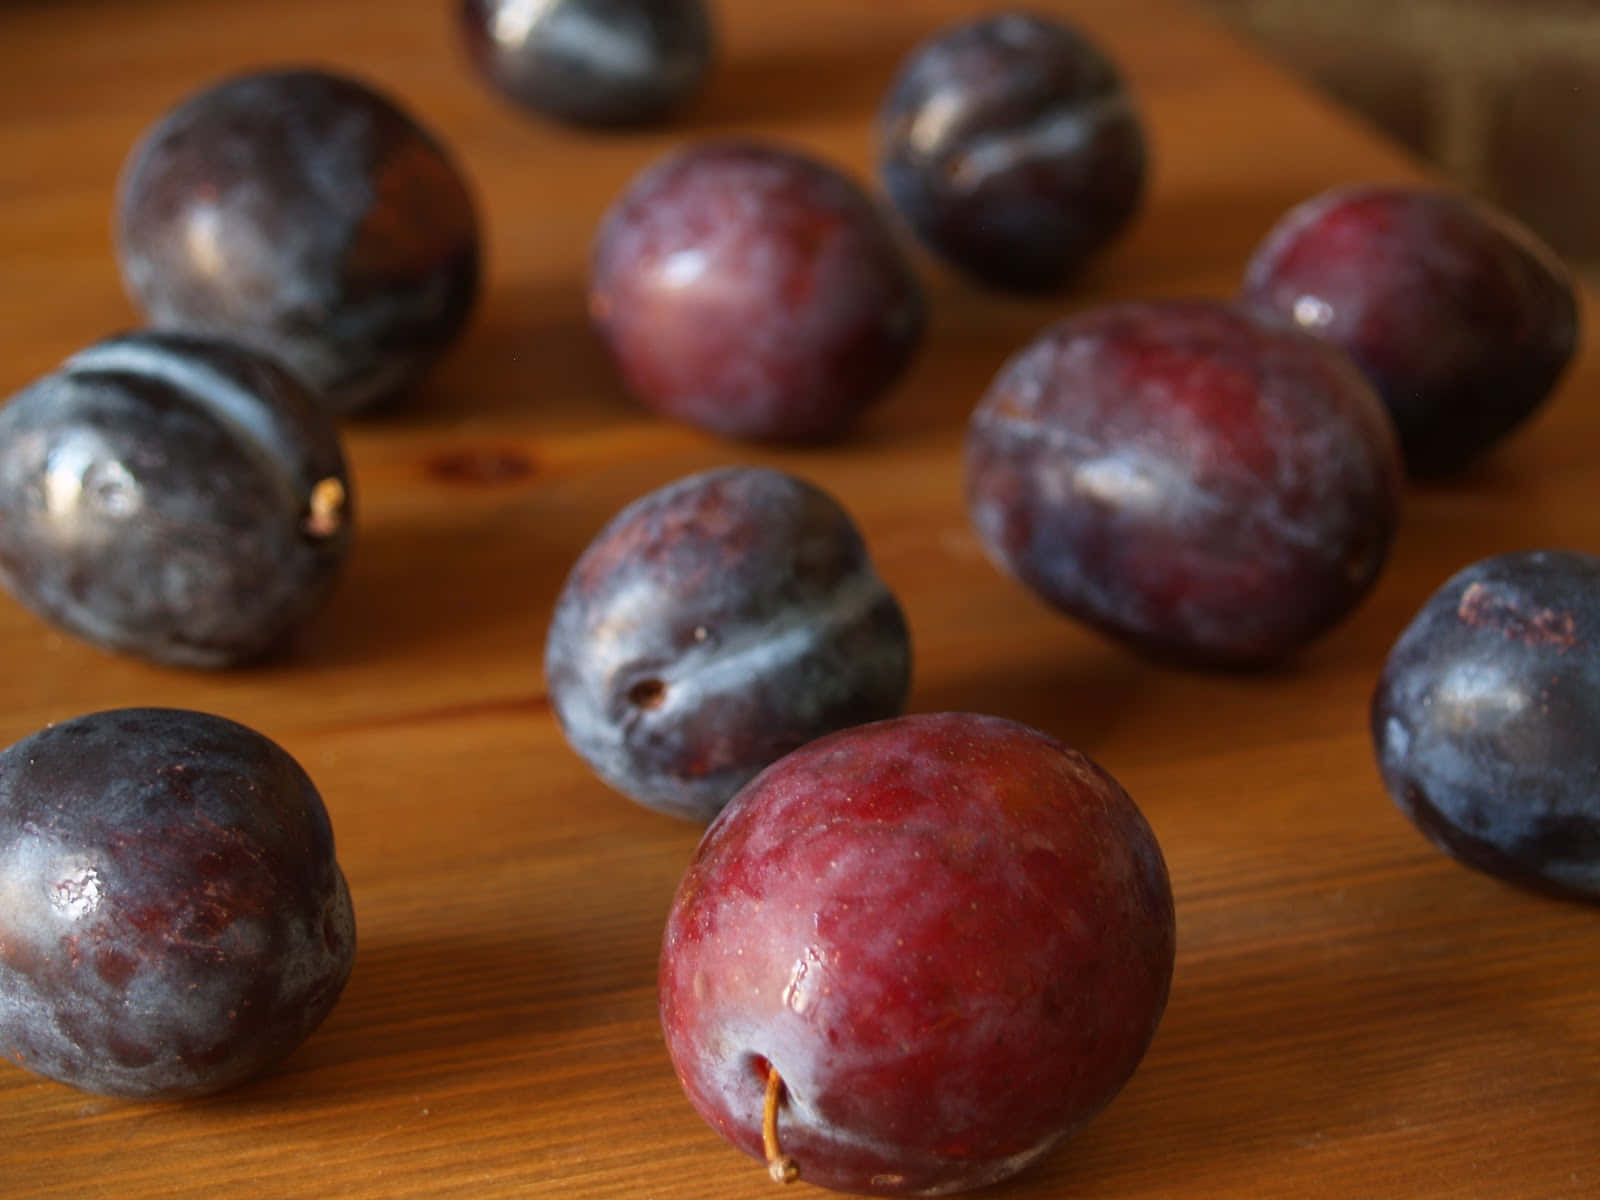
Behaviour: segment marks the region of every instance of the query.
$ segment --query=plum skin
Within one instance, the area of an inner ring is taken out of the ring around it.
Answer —
[[[357,80],[316,70],[281,70],[234,76],[184,99],[147,131],[130,154],[117,184],[116,249],[126,288],[154,326],[227,336],[271,354],[302,378],[341,416],[372,408],[412,384],[460,333],[477,294],[480,252],[478,222],[467,182],[440,142],[387,97]]]
[[[1371,727],[1380,773],[1389,796],[1433,843],[1468,866],[1520,885],[1600,903],[1600,753],[1595,740],[1600,711],[1600,558],[1572,551],[1518,551],[1481,560],[1452,576],[1428,599],[1391,648],[1372,699]]]
[[[168,665],[212,669],[236,666],[272,653],[324,606],[343,570],[352,539],[354,498],[337,428],[323,404],[286,370],[246,348],[202,336],[148,331],[103,339],[9,399],[0,412],[0,580],[31,612],[96,645]]]
[[[909,688],[911,649],[905,618],[895,598],[874,570],[863,542],[848,514],[824,491],[784,471],[732,466],[685,477],[632,502],[594,538],[570,573],[555,607],[546,642],[545,675],[552,706],[569,743],[607,783],[647,808],[706,823],[758,771],[806,741],[843,727],[899,714]]]
[[[1415,477],[1433,477],[1461,470],[1518,428],[1547,400],[1572,359],[1578,339],[1579,313],[1571,275],[1553,251],[1512,218],[1461,195],[1426,187],[1370,184],[1332,189],[1293,208],[1265,237],[1247,266],[1240,296],[1255,313],[1292,323],[1342,347],[1370,377],[1395,419],[1408,471]]]
[[[461,0],[460,18],[469,54],[482,75],[501,93],[524,107],[556,119],[583,126],[606,127],[641,125],[660,120],[700,89],[713,62],[714,36],[710,15],[703,0],[558,0],[538,6],[534,20],[525,19],[526,0]]]
[[[1037,15],[1006,11],[957,25],[928,40],[908,56],[884,102],[878,119],[880,173],[896,209],[928,248],[978,282],[997,289],[1033,292],[1057,289],[1068,283],[1090,256],[1113,240],[1137,214],[1145,186],[1147,152],[1143,128],[1128,90],[1113,62],[1075,27]]]
[[[1150,656],[1201,667],[1258,667],[1277,661],[1330,628],[1353,608],[1378,577],[1398,520],[1402,471],[1391,424],[1375,394],[1340,352],[1306,334],[1263,324],[1226,304],[1174,300],[1111,305],[1066,319],[1049,329],[1004,365],[970,420],[966,451],[968,505],[972,522],[993,558],[1049,603]]]
[[[200,1095],[230,1087],[271,1067],[299,1045],[332,1009],[350,972],[355,946],[354,915],[347,886],[337,864],[328,816],[314,785],[292,758],[268,738],[224,718],[183,710],[146,708],[93,713],[48,727],[0,753],[0,948],[0,1050],[32,1072],[88,1091],[130,1098],[168,1099]]]
[[[785,1086],[777,1133],[803,1179],[828,1188],[872,1194],[938,1194],[991,1184],[1020,1170],[1095,1115],[1126,1084],[1152,1039],[1168,997],[1175,950],[1173,899],[1162,854],[1148,825],[1121,787],[1094,763],[1039,732],[997,717],[947,713],[913,715],[845,730],[802,747],[753,780],[709,827],[677,891],[665,930],[660,967],[660,1016],[674,1067],[694,1108],[735,1147],[762,1158],[763,1072],[775,1068]]]
[[[713,141],[677,150],[639,173],[607,213],[595,241],[589,287],[590,315],[633,396],[664,415],[731,438],[819,441],[838,437],[863,411],[882,397],[908,366],[925,329],[925,305],[920,285],[874,203],[854,182],[827,164],[792,150],[753,142]]]

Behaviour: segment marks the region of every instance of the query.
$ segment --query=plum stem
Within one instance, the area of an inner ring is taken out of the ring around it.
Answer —
[[[762,1129],[763,1148],[770,1176],[775,1182],[787,1184],[796,1180],[800,1174],[798,1164],[782,1152],[777,1131],[777,1114],[783,1095],[783,1081],[777,1069],[769,1064],[767,1074]]]
[[[340,479],[331,476],[319,480],[312,488],[309,504],[309,512],[303,524],[304,531],[311,537],[326,538],[336,533],[342,525],[347,498],[346,488]]]

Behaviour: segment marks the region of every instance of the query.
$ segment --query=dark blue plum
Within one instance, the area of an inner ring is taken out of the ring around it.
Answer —
[[[335,856],[332,828],[316,788],[296,762],[270,739],[224,718],[176,709],[128,709],[94,713],[48,727],[0,754],[0,1051],[34,1073],[96,1093],[137,1098],[176,1098],[218,1091],[265,1071],[300,1045],[332,1009],[350,972],[355,944],[354,910]]]
[[[1514,553],[1483,560],[1452,577],[1430,598],[1394,646],[1386,662],[1372,705],[1372,728],[1383,781],[1395,803],[1442,849],[1468,865],[1516,883],[1600,902],[1600,576],[1600,557],[1551,550]]]
[[[479,70],[496,89],[525,108],[559,120],[583,126],[629,126],[652,123],[672,113],[701,87],[713,63],[714,27],[703,0],[462,0],[461,19],[468,49]]]
[[[875,572],[856,527],[836,502],[820,489],[785,473],[763,468],[724,468],[681,479],[627,506],[591,543],[571,572],[557,603],[546,644],[545,673],[550,700],[569,742],[605,781],[643,806],[691,820],[709,821],[741,786],[771,762],[827,732],[899,714],[909,686],[910,650],[907,626],[898,603]]]
[[[891,199],[913,231],[935,253],[980,282],[995,288],[1023,291],[1052,290],[1068,283],[1086,259],[1114,239],[1135,216],[1144,193],[1147,153],[1142,124],[1115,64],[1077,28],[1040,16],[1009,11],[981,17],[937,35],[911,53],[888,94],[879,119],[881,173]]]
[[[83,351],[11,398],[0,411],[0,582],[34,613],[100,646],[171,665],[218,668],[254,660],[276,649],[323,606],[340,573],[352,535],[351,487],[334,418],[304,386],[272,361],[232,344],[187,335],[147,332],[107,339]]]
[[[127,288],[154,325],[240,339],[279,358],[342,415],[372,406],[406,388],[456,338],[475,299],[479,273],[479,234],[475,209],[464,178],[441,144],[389,99],[356,80],[313,70],[285,70],[233,77],[184,100],[144,135],[122,170],[116,219],[119,260]]]

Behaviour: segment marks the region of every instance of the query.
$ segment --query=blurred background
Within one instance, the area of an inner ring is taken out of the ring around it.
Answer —
[[[1541,234],[1592,281],[1600,278],[1600,0],[1203,0],[1228,24],[1349,108],[1478,195],[1511,210]]]

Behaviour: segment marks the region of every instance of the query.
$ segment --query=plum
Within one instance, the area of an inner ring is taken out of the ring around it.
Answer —
[[[479,235],[474,206],[462,173],[439,142],[389,99],[356,80],[314,70],[282,70],[233,77],[183,100],[144,135],[121,171],[116,220],[119,259],[127,289],[156,326],[225,335],[278,357],[342,415],[368,408],[398,392],[420,375],[460,332],[475,297],[479,271]]]
[[[656,121],[670,113],[701,87],[712,65],[714,45],[712,21],[703,0],[461,0],[461,22],[471,60],[495,89],[524,107],[556,119],[584,126],[632,126]]]
[[[660,1012],[670,1055],[691,1104],[730,1143],[767,1162],[775,1178],[799,1177],[828,1188],[872,1194],[941,1194],[986,1185],[1018,1172],[1099,1112],[1130,1078],[1152,1039],[1168,998],[1175,946],[1173,898],[1162,854],[1149,826],[1122,788],[1093,762],[1036,730],[996,717],[941,712],[859,726],[813,742],[777,762],[740,792],[706,832],[677,891],[666,927],[660,963]]]
[[[879,115],[880,170],[891,200],[914,232],[936,254],[981,283],[998,289],[1036,291],[1059,288],[1070,280],[1087,258],[1113,240],[1135,216],[1144,192],[1147,153],[1143,129],[1129,91],[1113,62],[1078,29],[1055,20],[1018,11],[982,16],[936,35],[908,56]]]
[[[1383,782],[1395,803],[1439,848],[1472,867],[1523,885],[1600,902],[1600,611],[1600,558],[1576,552],[1541,549],[1482,559],[1451,577],[1432,595],[1400,636],[1387,657],[1371,706],[1372,732]]]
[[[902,374],[922,336],[925,306],[919,284],[872,201],[849,178],[815,159],[779,147],[743,142],[710,142],[677,151],[640,173],[606,215],[595,244],[590,287],[590,313],[633,394],[667,416],[731,437],[782,439],[834,438]]]
[[[158,1099],[194,1096],[226,1088],[265,1071],[301,1044],[334,1007],[354,957],[354,916],[323,801],[300,765],[270,739],[222,717],[184,710],[145,708],[96,712],[48,727],[0,752],[0,1050],[39,1075],[100,1094]]]
[[[1257,667],[1279,659],[1324,632],[1349,612],[1377,578],[1397,523],[1402,471],[1391,423],[1372,390],[1340,351],[1304,333],[1268,326],[1227,305],[1202,300],[1116,304],[1066,319],[1048,330],[1005,364],[971,418],[967,443],[968,503],[973,524],[994,559],[1052,605],[1155,657],[1202,666]]]
[[[277,649],[322,607],[342,571],[352,534],[352,490],[334,418],[314,395],[274,362],[233,343],[178,333],[145,332],[109,338],[88,348],[11,398],[0,410],[0,581],[33,612],[98,645],[174,666],[221,668],[256,659]]]
[[[544,672],[553,709],[569,742],[607,783],[649,809],[706,822],[759,770],[807,741],[848,726],[899,714],[909,686],[910,647],[906,621],[895,598],[874,571],[856,526],[829,494],[791,475],[767,468],[730,467],[685,477],[630,504],[601,531],[574,566],[557,601],[548,636]]]
[[[1371,184],[1334,189],[1304,202],[1282,218],[1254,253],[1247,268],[1241,295],[1252,311],[1297,325],[1344,348],[1372,380],[1396,421],[1407,469],[1417,478],[1457,471],[1479,457],[1525,421],[1549,396],[1574,355],[1579,318],[1572,278],[1553,251],[1509,217],[1461,195],[1428,187]]]

